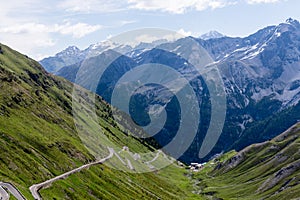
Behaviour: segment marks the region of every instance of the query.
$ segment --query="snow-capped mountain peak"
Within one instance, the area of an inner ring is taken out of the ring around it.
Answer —
[[[99,42],[95,44],[90,45],[89,49],[100,49],[98,48],[105,49],[109,48],[111,49],[116,48],[116,47],[121,45],[119,44],[117,44],[117,43],[110,40],[106,40],[106,41]]]
[[[204,40],[213,39],[225,37],[226,36],[222,34],[217,31],[213,30],[214,31],[211,31],[200,36],[200,38]]]
[[[75,55],[79,54],[81,51],[78,47],[74,46],[69,46],[69,47],[62,51],[56,54],[56,56],[60,57],[64,56],[68,56]]]
[[[227,141],[233,141],[226,146],[219,145],[223,148],[228,148],[233,145],[239,148],[247,144],[267,139],[273,136],[275,130],[271,127],[283,126],[286,122],[293,123],[300,118],[299,110],[300,106],[300,26],[298,21],[289,19],[281,24],[266,27],[246,37],[225,37],[221,34],[213,32],[208,33],[203,39],[194,38],[207,52],[211,56],[213,63],[218,69],[223,82],[226,96],[228,114],[226,117],[230,123],[224,130],[223,134]],[[189,38],[183,38],[174,42],[168,42],[152,48],[153,43],[141,43],[137,46],[124,49],[125,46],[118,46],[112,51],[102,50],[98,48],[94,49],[95,55],[104,60],[112,55],[113,51],[121,52],[123,50],[128,53],[116,60],[106,74],[98,94],[102,95],[109,103],[109,93],[116,82],[116,77],[122,77],[125,73],[138,66],[151,63],[157,63],[172,67],[190,80],[194,80],[195,68],[183,58],[182,54],[190,48]],[[54,71],[58,75],[74,81],[81,64],[80,60],[76,57],[69,56],[69,59],[49,58],[41,62],[46,67],[56,67],[46,69]],[[195,92],[201,97],[209,98],[209,92],[205,92],[205,85],[200,79],[192,83],[196,86]],[[97,58],[94,62],[89,63],[90,70],[86,73],[96,73],[92,71],[102,66]],[[154,96],[160,96],[160,88],[153,91]],[[278,116],[284,116],[284,121],[278,121]],[[171,85],[173,80],[163,80]],[[163,99],[169,99],[168,95],[162,95]],[[192,147],[191,155],[195,152]],[[153,104],[159,102],[154,99]],[[154,75],[161,76],[158,72]],[[74,65],[70,66],[72,60]],[[106,46],[113,46],[112,43]]]

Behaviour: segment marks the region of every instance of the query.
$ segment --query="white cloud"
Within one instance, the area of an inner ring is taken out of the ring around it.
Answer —
[[[84,13],[101,12],[111,12],[123,10],[133,9],[153,11],[160,11],[178,14],[181,14],[185,12],[190,9],[194,9],[200,11],[207,9],[212,9],[221,8],[236,3],[236,0],[124,0],[85,0],[84,3],[80,0],[65,0],[57,6],[69,12],[80,12]]]
[[[134,20],[123,20],[121,21],[120,22],[121,26],[122,26],[135,23],[138,21]]]
[[[102,27],[99,25],[91,25],[83,23],[70,24],[72,23],[68,22],[67,22],[63,24],[45,25],[46,24],[32,23],[18,24],[6,27],[0,28],[0,33],[22,34],[45,33],[59,33],[65,35],[71,35],[75,38],[80,38],[85,36],[100,29]]]
[[[192,34],[192,32],[190,31],[186,31],[182,28],[177,32],[180,34],[184,36],[191,36]]]
[[[0,28],[0,33],[6,33],[17,34],[34,33],[48,32],[49,30],[46,25],[42,24],[32,23],[26,23],[24,24],[16,24],[6,27]]]
[[[247,0],[247,3],[252,4],[269,3],[276,3],[280,1],[281,0]]]
[[[207,9],[212,9],[221,8],[235,3],[235,1],[231,0],[178,0],[163,0],[165,1],[157,0],[127,0],[130,4],[130,8],[138,9],[143,10],[151,10],[155,11],[158,10],[168,12],[170,13],[181,14],[185,12],[190,9],[194,9],[200,11]]]
[[[53,47],[56,43],[56,41],[54,40],[46,34],[36,33],[29,33],[17,34],[5,33],[1,33],[0,35],[0,39],[1,43],[3,43],[15,49],[32,57],[37,58],[38,58],[37,54],[41,53],[41,49],[46,49],[50,47]]]
[[[42,38],[33,40],[33,44],[37,47],[50,47],[55,45],[56,44],[54,40],[50,38],[45,37],[47,38]]]
[[[91,25],[83,23],[74,23],[66,22],[59,24],[48,25],[40,23],[34,23],[30,22],[32,23],[15,24],[8,26],[0,26],[0,42],[4,43],[14,48],[19,51],[24,52],[37,59],[41,58],[43,56],[40,52],[41,48],[45,50],[46,48],[55,46],[58,40],[54,40],[52,34],[69,35],[76,39],[81,38],[102,28],[100,25]]]
[[[134,47],[139,44],[143,42],[144,43],[152,43],[152,42],[161,40],[174,41],[183,37],[186,37],[183,35],[175,32],[173,33],[169,32],[164,35],[157,35],[146,34],[142,34],[136,37],[132,40],[127,41],[122,44],[126,44],[129,45],[133,47]]]
[[[158,11],[167,12],[175,14],[181,14],[186,12],[189,10],[193,10],[202,11],[208,9],[213,9],[222,8],[226,6],[236,4],[242,0],[85,0],[84,3],[80,0],[64,0],[57,6],[60,8],[65,10],[69,12],[94,13],[98,13],[113,12],[123,10],[134,9],[150,11]],[[285,0],[243,0],[249,4],[272,3],[280,2]]]
[[[81,38],[102,28],[101,27],[100,25],[91,25],[83,23],[71,24],[68,22],[62,25],[55,24],[53,30],[53,32],[57,32],[64,35],[71,35],[75,38]]]
[[[170,31],[161,29],[150,28],[146,28],[144,29],[140,29],[132,31],[125,32],[120,35],[109,35],[106,39],[112,43],[115,43],[125,45],[129,45],[133,47],[141,43],[151,43],[155,41],[156,42],[170,41],[174,41],[183,37],[186,37],[174,31]]]
[[[106,37],[106,40],[110,40],[113,36],[114,35],[110,34]]]
[[[64,9],[69,12],[80,12],[84,13],[101,12],[105,13],[108,12],[112,12],[119,11],[124,9],[124,5],[126,8],[126,1],[118,0],[84,0],[86,1],[78,0],[65,0],[58,4],[58,7]]]

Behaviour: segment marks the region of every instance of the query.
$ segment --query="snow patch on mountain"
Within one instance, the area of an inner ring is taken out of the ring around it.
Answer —
[[[226,36],[222,34],[217,31],[211,31],[209,32],[204,34],[200,36],[200,39],[207,40],[211,39],[215,39],[224,37]]]

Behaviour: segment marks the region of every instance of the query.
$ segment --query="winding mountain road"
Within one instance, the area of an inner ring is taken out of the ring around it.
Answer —
[[[54,182],[61,179],[64,179],[73,174],[82,170],[90,167],[94,165],[97,165],[103,163],[114,156],[114,155],[120,160],[123,165],[127,166],[130,170],[134,170],[134,168],[129,159],[126,159],[127,163],[115,152],[113,148],[111,148],[107,147],[109,151],[109,155],[106,157],[100,160],[87,164],[84,165],[72,170],[45,181],[41,183],[35,184],[29,187],[29,189],[31,193],[35,200],[42,200],[42,198],[39,193],[39,190],[51,185]],[[0,182],[0,200],[9,200],[9,193],[10,193],[16,198],[19,200],[26,200],[24,196],[20,193],[18,189],[10,183]],[[156,160],[162,152],[160,150],[155,157],[150,161],[147,162],[148,165]]]
[[[87,164],[60,175],[46,181],[41,183],[32,185],[30,188],[29,188],[32,195],[36,200],[40,200],[42,199],[38,191],[41,189],[46,187],[50,185],[54,182],[61,179],[65,179],[66,178],[72,174],[80,171],[94,165],[100,164],[104,162],[113,157],[114,153],[114,149],[112,148],[108,148],[109,152],[109,155],[106,157],[100,160]]]
[[[9,183],[4,182],[0,182],[0,194],[3,200],[9,199],[9,195],[4,188],[6,188],[13,196],[19,200],[27,200],[24,197],[19,191],[16,187]]]

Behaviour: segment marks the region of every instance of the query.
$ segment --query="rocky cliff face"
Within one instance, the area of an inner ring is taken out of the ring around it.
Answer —
[[[285,23],[274,26],[267,27],[245,38],[236,38],[224,37],[205,40],[194,38],[209,54],[218,68],[224,83],[227,99],[227,109],[225,125],[220,139],[210,155],[233,148],[240,149],[250,144],[267,140],[277,135],[300,119],[299,105],[300,95],[300,25],[298,21],[289,18]],[[185,76],[194,75],[193,66],[180,56],[185,51],[183,47],[188,45],[189,37],[174,42],[162,44],[153,49],[148,46],[138,49],[126,49],[128,53],[113,62],[105,72],[107,78],[101,80],[96,92],[104,97],[109,102],[115,82],[128,71],[142,64],[155,63],[171,66]],[[198,160],[198,153],[210,120],[210,95],[201,77],[197,77],[193,83],[199,102],[199,107],[202,108],[200,127],[198,134],[189,150],[184,155],[181,159],[187,162]],[[82,63],[78,62],[70,66],[66,66],[57,72],[57,74],[75,82],[76,74]],[[93,69],[104,67],[100,61],[113,54],[113,51],[105,51],[104,54],[101,49],[96,57],[97,62],[90,62],[89,73],[93,73]],[[146,103],[159,103],[157,99],[160,89],[156,88],[144,95],[155,97],[151,100]],[[173,134],[169,134],[170,138],[161,137],[157,138],[163,144],[171,138]],[[122,48],[126,47],[114,44],[111,49]],[[166,48],[170,51],[161,50]],[[55,66],[54,62],[51,66]]]

